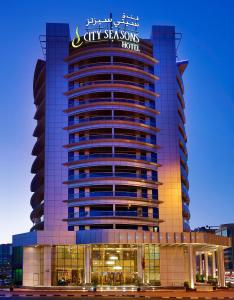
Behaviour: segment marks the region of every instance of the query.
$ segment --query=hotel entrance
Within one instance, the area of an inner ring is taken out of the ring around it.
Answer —
[[[52,286],[72,286],[93,285],[95,284],[101,286],[135,286],[141,282],[145,284],[154,286],[159,284],[160,278],[160,273],[159,266],[160,262],[159,253],[159,246],[152,244],[91,244],[87,245],[61,245],[52,247]]]
[[[137,267],[137,245],[92,245],[91,264],[91,282],[96,282],[100,285],[116,286],[121,285],[134,285],[137,279],[138,274]]]

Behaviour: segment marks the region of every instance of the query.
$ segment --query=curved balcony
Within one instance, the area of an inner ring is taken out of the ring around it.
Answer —
[[[146,90],[147,91],[155,92],[155,88],[147,85],[150,84],[147,82],[144,84],[133,81],[122,80],[118,80],[114,79],[115,80],[99,80],[82,82],[82,84],[77,83],[70,87],[69,91],[74,90],[85,87],[95,85],[106,85],[110,84],[123,85],[128,85]]]
[[[142,112],[142,107],[144,110],[144,112],[148,112],[152,114],[157,115],[159,114],[159,112],[155,110],[155,103],[135,99],[117,98],[98,98],[92,97],[94,98],[90,99],[76,101],[72,104],[69,104],[69,108],[64,111],[64,112],[69,113],[76,111],[81,112],[86,109],[91,108],[97,108],[97,104],[100,109],[108,108],[109,105],[111,110],[113,108],[111,107],[121,108],[121,105],[124,105],[124,107],[128,107],[131,112],[134,107],[140,109],[139,113],[140,112]]]
[[[82,137],[70,138],[69,144],[64,147],[70,147],[72,143],[73,144],[77,144],[88,141],[88,142],[92,141],[105,140],[111,140],[112,144],[113,142],[113,140],[124,140],[125,142],[130,141],[130,142],[134,141],[147,144],[150,144],[158,148],[160,147],[156,146],[156,141],[153,139],[149,139],[145,137],[141,137],[129,135],[117,134],[112,135],[108,134],[105,134],[101,135],[94,135],[86,136]]]
[[[34,116],[34,119],[37,120],[38,120],[45,115],[45,99],[42,99],[41,103],[37,106],[36,112]]]
[[[36,90],[38,91],[35,91],[34,102],[35,105],[40,105],[41,102],[44,101],[45,97],[45,82],[42,82],[44,83],[40,86],[41,87]]]
[[[181,175],[186,179],[188,179],[188,170],[186,170],[183,166],[182,164],[180,169],[181,171]]]
[[[190,218],[190,213],[189,208],[187,204],[183,203],[183,216],[188,222]]]
[[[94,148],[102,148],[114,146],[115,147],[129,147],[136,150],[149,151],[149,152],[156,151],[161,147],[158,146],[153,144],[147,143],[138,142],[126,139],[127,140],[113,139],[97,139],[95,140],[81,142],[73,144],[64,145],[64,147],[69,149],[69,151],[91,150]],[[84,163],[84,160],[83,162],[80,163]],[[114,157],[113,160],[115,160]]]
[[[184,99],[180,92],[177,92],[177,97],[183,109],[185,108],[185,104]]]
[[[75,175],[69,176],[68,180],[62,183],[69,185],[70,188],[87,187],[99,186],[108,185],[113,185],[134,186],[144,188],[155,189],[158,185],[162,184],[156,180],[156,176],[152,175],[153,176],[148,176],[141,174],[136,174],[120,172],[118,173],[101,172],[99,173],[85,174],[83,177],[83,174],[79,175]]]
[[[182,183],[186,186],[187,189],[189,189],[189,185],[188,176],[185,170],[184,171],[182,167],[181,170],[181,179]]]
[[[38,138],[34,146],[32,151],[32,155],[37,156],[43,151],[44,147],[44,134],[43,134],[39,137],[41,138]]]
[[[181,149],[179,149],[180,159],[181,157],[181,159],[184,163],[185,164],[187,165],[188,155],[185,155],[184,151]]]
[[[69,117],[75,117],[77,118],[81,116],[79,115],[86,114],[95,113],[114,110],[115,111],[124,111],[125,113],[129,112],[129,116],[139,115],[150,118],[156,118],[159,113],[159,112],[154,109],[150,108],[146,108],[146,106],[141,106],[137,104],[132,104],[121,102],[115,102],[115,100],[112,101],[110,98],[109,101],[100,99],[101,100],[90,104],[79,105],[79,101],[77,106],[76,107],[74,102],[74,107],[68,108],[70,109],[65,110]]]
[[[123,116],[98,116],[94,117],[88,117],[83,119],[77,120],[73,120],[68,122],[68,125],[71,126],[84,123],[98,121],[124,121],[138,123],[154,127],[156,124],[156,122],[154,121],[148,121],[142,118],[135,117]],[[158,130],[159,132],[159,129]]]
[[[186,123],[184,111],[182,107],[181,108],[181,104],[179,104],[178,109],[178,113],[180,117],[182,123],[185,124]]]
[[[120,224],[127,223],[125,224],[143,225],[156,226],[162,220],[159,220],[157,215],[152,214],[148,213],[146,214],[142,213],[140,214],[136,212],[122,211],[90,211],[90,212],[83,214],[85,215],[81,214],[78,213],[74,215],[74,218],[71,218],[67,219],[70,225],[84,225],[107,224]]]
[[[34,72],[33,85],[34,96],[35,98],[35,94],[38,89],[42,84],[45,80],[45,66],[46,64],[44,60],[38,59],[37,62]]]
[[[72,72],[64,76],[67,77],[65,78],[73,76],[73,74],[81,70],[88,68],[108,66],[113,67],[123,67],[120,69],[124,70],[126,68],[131,68],[137,71],[138,72],[139,70],[147,73],[147,75],[150,74],[154,75],[154,76],[156,79],[159,77],[155,76],[154,74],[154,70],[149,68],[146,66],[141,64],[141,65],[135,63],[117,62],[110,62],[112,61],[106,62],[87,62],[83,65],[81,65],[81,63],[82,61],[78,62],[80,63],[79,65],[75,65]]]
[[[44,221],[41,221],[37,223],[29,230],[31,231],[44,230]]]
[[[70,81],[81,79],[82,79],[87,76],[90,76],[100,74],[100,75],[105,74],[118,74],[130,76],[134,76],[136,78],[142,79],[153,84],[156,82],[154,81],[159,79],[159,78],[151,73],[144,70],[138,69],[132,66],[123,66],[113,63],[114,64],[108,63],[103,63],[103,64],[95,66],[91,66],[85,65],[85,67],[78,68],[71,73],[65,75],[65,79],[66,78]]]
[[[121,120],[118,117],[108,120],[108,116],[105,121],[100,119],[101,120],[93,121],[88,121],[89,118],[83,121],[79,122],[73,122],[76,124],[63,128],[71,133],[79,133],[77,132],[104,128],[111,128],[115,127],[117,129],[126,129],[144,132],[144,133],[153,135],[158,132],[159,132],[159,129],[155,127],[155,123],[153,122],[149,123],[148,125],[146,121],[145,124],[141,123],[136,120],[134,121],[130,120],[130,118]]]
[[[179,124],[179,132],[180,134],[183,138],[186,144],[187,140],[187,135],[186,134],[184,125],[180,119]]]
[[[34,223],[35,219],[41,218],[41,217],[44,213],[44,203],[41,203],[35,207],[31,213],[30,216],[31,221]]]
[[[141,174],[126,172],[114,172],[116,173],[108,172],[97,172],[95,173],[85,173],[73,175],[68,176],[68,182],[71,181],[75,181],[84,179],[99,178],[122,178],[141,179],[151,181],[157,181],[157,175],[153,176],[153,175],[149,177],[147,174]]]
[[[45,172],[41,171],[35,175],[32,180],[31,185],[31,192],[36,192],[39,187],[43,184],[44,178],[44,173]]]
[[[44,153],[41,153],[40,155],[36,157],[32,165],[31,169],[31,173],[32,173],[36,174],[40,169],[44,167]]]
[[[182,76],[176,75],[177,82],[181,93],[182,93],[183,96],[184,93],[184,88],[183,81],[181,77]]]
[[[95,160],[109,158],[119,159],[119,158],[137,161],[141,161],[150,163],[154,163],[158,165],[156,166],[160,166],[157,163],[157,157],[155,156],[148,158],[146,156],[142,157],[143,156],[138,157],[136,154],[118,153],[98,153],[94,154],[84,155],[79,155],[71,157],[69,157],[68,162],[68,163],[65,163],[65,165],[69,165],[69,163],[72,164],[74,162],[80,162],[84,160],[86,161],[89,160]]]
[[[157,198],[151,198],[146,196],[148,195],[140,196],[136,193],[138,192],[120,191],[102,191],[92,192],[92,191],[88,193],[83,192],[72,194],[69,195],[68,199],[71,200],[85,198],[97,198],[102,197],[100,198],[109,197],[116,197],[121,198],[121,197],[133,199],[131,198],[140,198],[147,199],[150,201],[157,201]]]
[[[96,210],[92,210],[88,212],[79,212],[74,214],[74,218],[83,218],[102,217],[131,217],[155,219],[158,219],[158,216],[154,214],[146,212],[130,211],[106,211],[108,210],[102,211]]]
[[[184,154],[184,157],[188,157],[188,154],[186,144],[182,135],[180,135],[179,138],[179,145],[181,150]]]
[[[152,99],[150,100],[155,100],[155,96],[156,97],[160,96],[158,94],[152,91],[145,89],[145,87],[141,86],[133,85],[133,82],[129,82],[123,81],[123,83],[120,83],[109,81],[109,84],[106,80],[105,83],[103,81],[99,81],[95,83],[93,82],[87,82],[86,84],[70,90],[64,93],[64,94],[68,96],[73,95],[73,97],[78,96],[99,92],[119,92],[121,89],[121,92],[133,94],[134,95],[146,97]]]
[[[190,196],[189,198],[188,190],[186,186],[182,184],[182,198],[184,202],[188,205],[189,205],[190,201]]]
[[[190,226],[188,221],[184,219],[183,222],[183,231],[186,232],[190,232],[191,231]]]
[[[154,66],[155,63],[157,63],[157,60],[151,56],[147,54],[141,52],[133,51],[127,49],[121,48],[117,45],[112,44],[111,46],[106,45],[104,48],[101,44],[99,48],[96,44],[96,46],[94,50],[93,45],[91,49],[85,48],[79,51],[77,51],[72,55],[69,56],[65,58],[65,61],[69,62],[69,64],[76,63],[83,60],[87,59],[100,57],[107,56],[112,56],[124,58],[129,58],[134,59],[140,62],[142,62],[151,66]]]
[[[37,124],[34,130],[33,135],[35,137],[40,137],[40,134],[41,136],[44,132],[45,126],[45,120],[43,116],[41,119],[37,121]]]
[[[188,173],[188,167],[187,163],[182,160],[180,156],[181,169],[182,167],[186,172],[187,175]]]
[[[43,201],[44,197],[44,187],[42,184],[33,194],[31,197],[30,203],[33,209]]]
[[[79,194],[75,194],[69,195],[69,200],[65,200],[63,201],[69,203],[69,207],[89,206],[96,205],[94,206],[101,205],[99,206],[111,205],[115,204],[116,205],[123,205],[127,203],[131,202],[131,205],[146,207],[150,207],[154,208],[155,207],[157,208],[161,202],[156,199],[152,199],[152,198],[145,196],[147,197],[133,195],[129,196],[130,192],[128,192],[128,195],[124,195],[123,196],[124,192],[122,192],[121,196],[117,196],[118,192],[117,193],[113,192],[109,192],[109,196],[108,193],[102,192],[106,195],[102,196],[92,195],[92,193],[89,193],[83,194],[83,198],[79,192]],[[96,194],[101,194],[101,192],[100,192]]]

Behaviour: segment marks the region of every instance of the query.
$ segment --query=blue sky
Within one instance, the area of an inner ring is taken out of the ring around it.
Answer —
[[[137,1],[127,0],[109,1],[49,0],[31,1],[23,0],[19,1],[0,1],[0,35],[1,39],[0,54],[1,59],[0,68],[1,101],[0,118],[0,202],[0,243],[11,241],[11,234],[24,232],[28,231],[31,226],[29,215],[31,211],[30,204],[30,184],[32,176],[30,172],[32,160],[31,151],[35,141],[32,135],[35,124],[33,117],[35,109],[33,105],[32,84],[34,67],[38,58],[43,58],[38,36],[45,33],[45,22],[65,22],[70,24],[72,34],[77,24],[82,32],[87,17],[106,18],[111,11],[115,17],[121,16],[123,12],[139,16],[141,20],[141,28],[140,33],[142,37],[150,37],[151,25],[176,25],[176,32],[181,32],[183,37],[179,50],[179,59],[189,59],[189,66],[184,76],[188,143],[190,172],[191,222],[192,227],[208,224],[217,226],[221,223],[234,222],[234,108],[234,62],[233,58],[234,50],[234,25],[233,18],[234,2],[230,0],[217,1],[213,0],[176,0],[151,0]]]

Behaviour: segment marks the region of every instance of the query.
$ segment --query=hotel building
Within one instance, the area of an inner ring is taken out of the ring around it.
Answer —
[[[189,191],[185,121],[185,112],[184,87],[182,77],[188,64],[187,60],[177,61],[176,39],[175,26],[153,26],[151,38],[135,40],[131,43],[123,43],[117,38],[106,39],[101,33],[98,40],[87,41],[85,36],[80,38],[77,30],[76,37],[77,41],[70,39],[69,24],[46,24],[45,60],[39,59],[36,64],[33,83],[36,127],[33,134],[36,140],[32,153],[35,157],[32,167],[33,179],[31,185],[32,227],[30,232],[13,236],[14,251],[22,252],[23,286],[55,286],[59,285],[76,286],[87,285],[97,282],[101,286],[133,286],[140,281],[147,286],[183,286],[186,281],[194,288],[197,273],[205,273],[206,278],[210,276],[217,278],[219,285],[224,286],[224,272],[223,249],[229,245],[229,239],[210,234],[190,231]]]

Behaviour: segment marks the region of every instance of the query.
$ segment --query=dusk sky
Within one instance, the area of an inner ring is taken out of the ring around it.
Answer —
[[[140,34],[141,38],[150,38],[151,25],[176,25],[176,32],[182,33],[182,40],[179,47],[179,59],[189,59],[189,65],[184,75],[186,111],[186,129],[188,138],[191,224],[192,228],[204,225],[216,225],[234,222],[234,65],[234,22],[233,17],[234,1],[230,0],[217,1],[213,0],[170,0],[141,0],[82,1],[76,0],[46,0],[30,1],[22,0],[18,1],[0,1],[0,34],[1,40],[0,55],[1,59],[0,68],[1,101],[0,132],[1,141],[0,158],[0,243],[11,242],[11,235],[29,231],[32,224],[29,217],[31,212],[30,201],[31,165],[34,159],[30,154],[35,141],[32,135],[36,123],[33,118],[35,111],[32,88],[34,68],[38,58],[44,58],[39,41],[39,35],[45,34],[45,22],[61,22],[70,24],[71,36],[75,31],[76,25],[79,25],[80,33],[84,32],[86,17],[107,18],[112,11],[114,17],[119,18],[123,12],[140,16]]]

